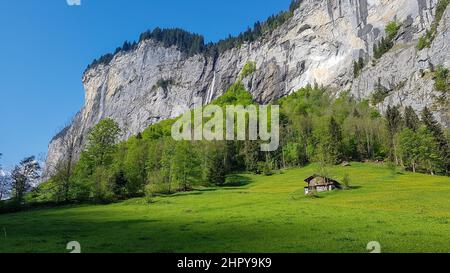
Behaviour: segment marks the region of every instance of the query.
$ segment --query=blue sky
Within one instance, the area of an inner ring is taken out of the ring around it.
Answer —
[[[136,40],[141,32],[156,27],[179,27],[204,35],[207,41],[215,41],[230,34],[236,34],[244,30],[258,20],[262,21],[273,13],[287,9],[290,0],[226,0],[221,1],[203,0],[81,0],[81,6],[69,6],[65,0],[2,0],[0,6],[0,150],[3,156],[0,162],[5,168],[10,168],[25,156],[45,154],[49,140],[84,104],[84,91],[81,81],[82,72],[93,59],[112,51],[126,40]]]

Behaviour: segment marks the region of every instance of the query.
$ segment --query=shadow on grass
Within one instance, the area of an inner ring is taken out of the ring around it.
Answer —
[[[351,186],[348,188],[339,189],[328,191],[326,191],[311,195],[306,195],[304,191],[304,189],[300,189],[291,193],[289,196],[292,200],[298,200],[302,199],[306,200],[310,199],[311,200],[318,199],[322,199],[332,195],[339,194],[337,193],[343,192],[357,190],[362,188],[362,186]]]
[[[204,188],[202,189],[195,189],[195,191],[202,192],[213,192],[217,190],[217,188]]]
[[[215,188],[195,188],[191,190],[184,192],[177,192],[169,194],[160,194],[155,197],[164,198],[170,198],[188,196],[196,196],[201,195],[205,193],[217,191],[219,189]],[[158,201],[154,202],[157,203],[157,202]]]
[[[245,176],[237,174],[234,174],[227,176],[226,183],[221,186],[216,186],[201,188],[194,188],[189,191],[185,192],[179,192],[168,194],[159,194],[155,196],[163,199],[190,196],[197,196],[205,194],[203,193],[213,192],[219,190],[232,190],[238,187],[242,187],[250,184],[252,181],[251,179]],[[154,200],[152,203],[157,203],[160,201]]]
[[[253,181],[248,177],[236,174],[234,174],[227,177],[227,180],[224,186],[227,187],[239,187],[248,185]]]
[[[201,195],[205,192],[202,191],[194,190],[186,192],[181,192],[170,194],[159,195],[156,197],[163,198],[173,198],[187,196],[194,196]]]
[[[268,222],[263,221],[258,225],[251,225],[243,219],[231,223],[223,224],[216,221],[211,221],[198,224],[190,218],[163,220],[148,219],[106,220],[103,216],[93,220],[89,215],[86,219],[83,215],[78,215],[78,218],[65,219],[63,223],[57,222],[58,218],[52,217],[37,220],[39,224],[39,229],[30,228],[32,224],[22,225],[16,222],[10,229],[17,227],[16,231],[6,238],[0,237],[0,252],[5,251],[22,253],[35,252],[45,252],[66,253],[65,245],[72,240],[80,241],[84,253],[175,253],[190,252],[221,252],[230,251],[228,244],[229,239],[239,243],[231,251],[251,252],[263,240],[270,236],[275,236],[284,239],[280,231]],[[271,251],[268,247],[260,246],[257,251]],[[21,239],[26,234],[26,240]]]

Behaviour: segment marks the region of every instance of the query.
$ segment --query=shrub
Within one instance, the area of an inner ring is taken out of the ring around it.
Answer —
[[[310,191],[309,192],[306,196],[309,198],[314,199],[319,198],[319,195],[316,189],[314,189]]]
[[[351,183],[349,175],[346,173],[343,178],[342,182],[344,187],[344,189],[350,189],[351,187],[350,183]]]
[[[399,28],[400,30],[400,25],[397,24],[397,22],[393,21],[386,26],[385,30],[388,40],[394,40],[397,35]]]
[[[249,76],[255,72],[256,70],[256,63],[252,61],[248,61],[244,66],[242,70],[240,78],[241,78],[241,80]]]
[[[19,201],[15,199],[10,199],[12,200],[0,201],[0,214],[3,214],[17,212],[23,209],[22,206],[22,205]]]
[[[270,176],[274,174],[273,169],[271,162],[264,161],[262,162],[258,162],[257,165],[258,173],[262,174],[266,176]]]
[[[387,165],[387,167],[390,171],[392,175],[396,175],[398,171],[397,166],[394,162],[390,161],[388,161],[386,167]]]
[[[424,36],[422,36],[419,38],[417,47],[420,51],[421,50],[427,47],[429,48],[431,45],[433,38],[434,40],[432,32],[428,30]]]
[[[156,196],[157,192],[155,185],[156,184],[149,184],[145,186],[145,198],[147,203],[149,204],[154,203],[154,197]]]
[[[157,81],[157,83],[153,86],[152,90],[159,88],[164,89],[162,90],[167,91],[168,87],[169,87],[175,83],[173,79],[164,79],[162,78]]]
[[[448,69],[443,67],[444,66],[438,66],[435,73],[435,83],[434,85],[436,90],[441,92],[444,93],[444,94],[449,92],[450,90],[449,75],[449,71]]]
[[[126,186],[128,182],[126,178],[125,173],[123,170],[120,170],[120,171],[113,173],[112,182],[112,191],[116,197],[117,196],[119,198],[124,198],[126,195]]]

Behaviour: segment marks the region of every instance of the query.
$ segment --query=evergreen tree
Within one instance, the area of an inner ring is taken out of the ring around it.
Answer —
[[[128,182],[126,178],[125,173],[123,170],[119,170],[114,176],[113,181],[112,190],[115,196],[122,198],[126,195],[126,187],[128,183]]]
[[[343,141],[341,128],[340,126],[337,122],[334,117],[331,117],[329,124],[328,131],[328,135],[324,147],[329,158],[329,162],[333,164],[337,164],[341,162],[342,160],[342,145],[343,147],[342,139]]]
[[[396,139],[397,135],[399,132],[401,128],[402,122],[402,118],[399,110],[399,106],[396,106],[392,107],[389,105],[387,109],[386,116],[387,128],[388,134],[389,140],[388,138],[390,151],[389,152],[391,161],[392,161],[398,164],[400,163],[398,159]]]
[[[254,141],[246,140],[244,143],[243,154],[246,170],[252,172],[257,173],[258,171],[258,163],[260,160],[260,147],[258,141]]]
[[[364,61],[363,57],[359,57],[358,62],[359,71],[360,69],[361,71],[364,67]]]
[[[291,0],[290,7],[289,5],[289,10],[290,12],[294,12],[295,10],[299,8],[302,1],[303,0]]]
[[[412,129],[408,127],[404,129],[401,133],[399,138],[400,140],[400,146],[402,158],[404,163],[406,167],[414,172],[418,169],[420,158],[420,148],[422,144],[417,133]]]
[[[408,168],[415,172],[420,169],[434,175],[434,174],[443,172],[445,167],[445,158],[440,150],[439,144],[433,134],[424,125],[415,132],[408,128],[403,130],[403,131],[400,135],[400,143],[403,160]]]
[[[364,59],[361,57],[359,57],[358,61],[354,61],[354,65],[353,63],[354,69],[353,67],[354,71],[353,71],[354,73],[354,78],[358,77],[360,73],[360,72],[364,67]]]
[[[226,180],[226,176],[224,160],[223,154],[217,151],[213,151],[213,153],[209,155],[207,165],[207,180],[208,182],[218,186],[222,186],[225,182]]]
[[[261,22],[257,21],[254,25],[254,33],[255,37],[257,37],[261,36],[262,32],[262,27]]]
[[[224,148],[224,165],[225,173],[229,174],[230,173],[241,170],[241,167],[239,163],[238,147],[236,146],[239,144],[234,141],[225,141]]]
[[[434,137],[438,146],[440,153],[444,163],[444,169],[443,167],[444,172],[448,175],[450,171],[450,147],[447,139],[440,124],[436,120],[433,115],[426,106],[423,111],[421,116],[422,118],[422,122],[428,130]]]
[[[436,120],[431,112],[428,108],[429,107],[425,107],[422,112],[422,121],[423,123],[429,131],[433,133],[434,136],[437,140],[442,146],[446,146],[447,142],[441,126]]]
[[[355,60],[353,63],[353,72],[354,78],[357,78],[359,74],[359,69],[358,64]]]
[[[405,126],[415,132],[420,126],[420,121],[416,113],[412,107],[410,106],[409,106],[405,108],[404,121],[405,119]]]
[[[423,168],[429,173],[433,175],[437,173],[443,172],[446,164],[445,160],[446,160],[443,156],[442,152],[439,148],[439,144],[432,132],[431,132],[426,128],[421,128],[418,132],[418,139],[420,139],[420,146],[418,147],[419,159]]]
[[[130,42],[126,41],[125,41],[122,47],[122,50],[126,52],[131,50],[132,48],[132,46]]]

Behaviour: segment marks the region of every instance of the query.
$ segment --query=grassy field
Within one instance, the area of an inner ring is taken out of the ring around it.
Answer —
[[[108,205],[87,205],[0,215],[0,252],[66,252],[65,247],[69,241],[80,241],[83,252],[363,252],[368,252],[365,247],[369,241],[379,241],[383,252],[450,252],[450,178],[407,173],[397,173],[385,167],[372,164],[353,163],[351,167],[336,167],[331,171],[338,178],[348,173],[355,188],[348,191],[338,191],[321,194],[319,198],[308,198],[303,195],[304,179],[315,172],[315,166],[285,171],[270,177],[245,175],[231,177],[239,185],[216,189],[208,189],[155,199],[155,203],[148,204],[144,198]]]

